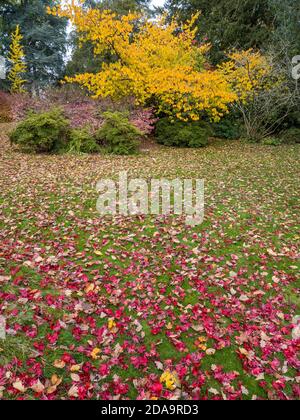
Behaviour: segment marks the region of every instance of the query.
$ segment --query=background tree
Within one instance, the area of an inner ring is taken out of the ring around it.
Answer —
[[[289,62],[294,55],[300,54],[300,2],[297,0],[269,0],[271,6],[275,17],[275,30],[272,36],[271,42],[273,49],[280,53],[288,59]]]
[[[15,5],[20,4],[20,1],[22,0],[1,0],[0,7],[0,36],[3,36],[3,22],[2,15],[4,9],[5,11],[5,6],[10,5]]]
[[[8,75],[8,79],[11,83],[10,92],[13,93],[21,93],[25,91],[24,86],[25,81],[22,76],[26,71],[26,65],[24,61],[24,57],[25,57],[23,49],[21,42],[23,38],[20,32],[19,24],[15,30],[12,35],[12,41],[10,47],[9,58],[11,62],[12,66],[10,71]]]
[[[5,1],[1,3],[1,10],[3,25],[3,37],[2,54],[7,52],[9,43],[9,36],[17,25],[19,25],[23,35],[23,42],[27,65],[27,71],[25,75],[30,89],[36,93],[48,85],[56,82],[63,75],[65,66],[66,42],[66,32],[67,20],[48,15],[45,7],[50,6],[54,6],[60,3],[56,0],[21,0],[14,3]]]
[[[92,2],[97,4],[96,5],[102,10],[107,9],[111,10],[120,15],[124,15],[128,13],[129,11],[132,12],[138,12],[142,10],[146,11],[148,10],[149,12],[149,6],[150,0],[102,0],[98,1],[92,0]]]
[[[167,0],[166,4],[166,8],[171,17],[178,16],[181,21],[186,21],[196,12],[200,10],[202,13],[197,23],[199,31],[197,36],[201,39],[207,37],[212,46],[210,54],[214,62],[221,62],[225,57],[225,51],[232,49],[239,49],[260,48],[268,43],[274,30],[275,12],[270,4],[270,0]]]

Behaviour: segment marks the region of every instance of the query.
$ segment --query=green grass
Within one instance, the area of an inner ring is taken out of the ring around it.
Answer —
[[[283,391],[287,397],[293,398],[296,372],[292,358],[288,360],[280,345],[291,347],[291,332],[287,329],[293,317],[300,312],[298,248],[299,240],[299,146],[260,147],[235,141],[216,141],[205,149],[193,150],[152,147],[148,153],[128,158],[108,156],[54,156],[24,155],[10,149],[3,135],[0,156],[0,277],[5,276],[5,281],[0,281],[0,315],[5,316],[12,335],[0,342],[0,361],[8,371],[15,356],[19,362],[11,379],[5,382],[4,397],[12,400],[19,395],[12,390],[12,384],[19,376],[26,382],[36,374],[27,367],[32,355],[43,371],[40,379],[45,385],[54,373],[64,378],[58,389],[55,398],[68,398],[67,392],[71,385],[70,368],[73,362],[87,364],[89,374],[97,374],[100,365],[108,363],[110,372],[93,385],[86,398],[106,398],[118,394],[114,381],[120,381],[129,388],[120,398],[137,398],[144,391],[148,397],[152,396],[151,384],[158,381],[162,371],[155,362],[179,371],[185,365],[189,370],[181,380],[184,398],[194,397],[194,389],[200,388],[198,398],[212,397],[211,388],[222,398],[246,388],[237,398],[283,398],[273,385],[278,377],[288,375],[292,378]],[[158,178],[203,178],[205,182],[205,220],[201,225],[191,228],[186,226],[183,219],[171,216],[164,219],[150,216],[119,218],[101,217],[97,214],[95,184],[100,178],[117,178],[120,170],[128,170],[129,177]],[[264,386],[238,356],[239,347],[250,346],[254,359],[265,371]],[[270,335],[274,328],[281,338],[263,360],[259,334],[264,332]],[[239,376],[227,384],[215,378],[213,365],[223,368],[224,373],[237,372]],[[271,371],[269,365],[276,358],[287,363],[287,373]],[[66,353],[74,359],[62,371],[52,365]],[[206,339],[205,346],[216,350],[214,355],[209,356],[195,344],[201,335]],[[238,344],[235,337],[253,327],[251,340],[245,344]],[[119,325],[118,330],[111,335],[107,328],[109,318],[114,318]],[[147,356],[147,365],[136,369],[132,358]],[[102,349],[98,360],[93,360],[89,354],[94,347]],[[87,294],[84,287],[91,281],[97,289]],[[80,369],[82,384],[88,382],[89,375]],[[59,334],[58,340],[51,344],[49,338],[57,330]],[[165,389],[159,398],[171,398],[170,392]],[[202,373],[205,377],[204,385],[196,385]],[[38,336],[31,338],[29,332],[34,326]],[[25,398],[40,398],[28,390]],[[235,300],[246,293],[250,301]],[[35,354],[37,344],[45,346]]]

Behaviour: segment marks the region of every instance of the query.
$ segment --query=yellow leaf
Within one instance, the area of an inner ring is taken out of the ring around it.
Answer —
[[[160,382],[165,384],[166,388],[170,390],[174,390],[178,385],[179,387],[179,381],[176,372],[170,372],[170,370],[166,370],[160,377]]]
[[[61,384],[62,380],[62,378],[60,378],[55,374],[53,374],[51,378],[51,384],[57,386]]]
[[[77,372],[81,369],[81,365],[79,364],[75,365],[72,365],[70,369],[71,372]]]
[[[95,286],[93,283],[89,283],[91,284],[87,284],[87,286],[85,288],[85,293],[87,294],[92,291],[94,290]]]
[[[98,359],[98,354],[99,354],[101,350],[98,348],[94,348],[91,353],[92,354],[90,354],[93,359]]]
[[[57,386],[55,385],[51,385],[53,386],[48,387],[46,392],[47,394],[51,394],[55,392],[57,390]]]
[[[206,351],[207,347],[206,345],[200,344],[199,343],[198,348],[201,350]]]
[[[53,386],[54,385],[58,382],[58,376],[55,374],[53,374],[51,378],[51,382]]]
[[[115,326],[116,328],[116,324],[114,320],[113,319],[109,319],[108,322],[108,329],[110,330],[114,328]]]

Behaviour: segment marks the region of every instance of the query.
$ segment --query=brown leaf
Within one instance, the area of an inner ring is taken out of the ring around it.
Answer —
[[[71,397],[78,397],[78,389],[77,385],[73,385],[69,390],[68,392],[68,396]]]
[[[40,393],[44,392],[45,388],[45,387],[40,381],[39,379],[35,384],[31,386],[31,388],[34,392],[39,393]]]
[[[65,367],[66,363],[64,361],[57,359],[59,360],[55,360],[53,364],[53,366],[59,369],[63,369]]]

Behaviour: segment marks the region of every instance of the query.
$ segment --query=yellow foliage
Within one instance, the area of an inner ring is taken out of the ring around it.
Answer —
[[[9,73],[8,78],[12,84],[10,89],[11,93],[21,93],[25,91],[23,86],[26,81],[21,76],[26,70],[26,65],[24,61],[24,57],[25,57],[22,45],[21,46],[22,37],[19,26],[18,24],[15,31],[12,35],[12,41],[10,47],[9,58],[12,63],[12,67]]]
[[[108,329],[111,330],[116,327],[116,324],[114,320],[113,319],[109,319],[108,322]]]
[[[171,372],[168,370],[167,370],[161,375],[160,380],[160,382],[165,384],[166,388],[170,390],[174,390],[178,385],[179,387],[179,382],[176,373]]]
[[[218,68],[230,84],[232,89],[237,95],[239,100],[244,103],[248,101],[257,91],[268,89],[272,83],[269,76],[271,73],[271,67],[266,58],[258,52],[256,52],[251,49],[250,50],[239,52],[234,52],[228,55],[229,61],[222,63]]]
[[[96,358],[97,360],[99,356],[98,356],[101,351],[99,348],[94,348],[91,352],[91,354],[90,354],[92,358],[96,360]]]
[[[206,111],[214,120],[218,120],[228,109],[228,105],[236,99],[236,95],[232,90],[222,71],[206,69],[204,55],[209,49],[209,44],[201,45],[194,41],[196,33],[195,24],[198,15],[193,16],[188,23],[180,25],[174,20],[168,24],[164,16],[154,21],[137,14],[130,14],[120,17],[108,10],[89,9],[85,11],[73,1],[67,6],[48,9],[49,13],[63,17],[68,17],[78,30],[81,42],[92,42],[95,55],[109,53],[114,59],[109,63],[103,63],[97,74],[79,74],[70,78],[66,78],[67,82],[75,82],[86,88],[96,97],[108,97],[119,98],[125,96],[133,96],[138,104],[143,105],[150,100],[155,101],[158,110],[183,120],[198,120],[202,112]]]

